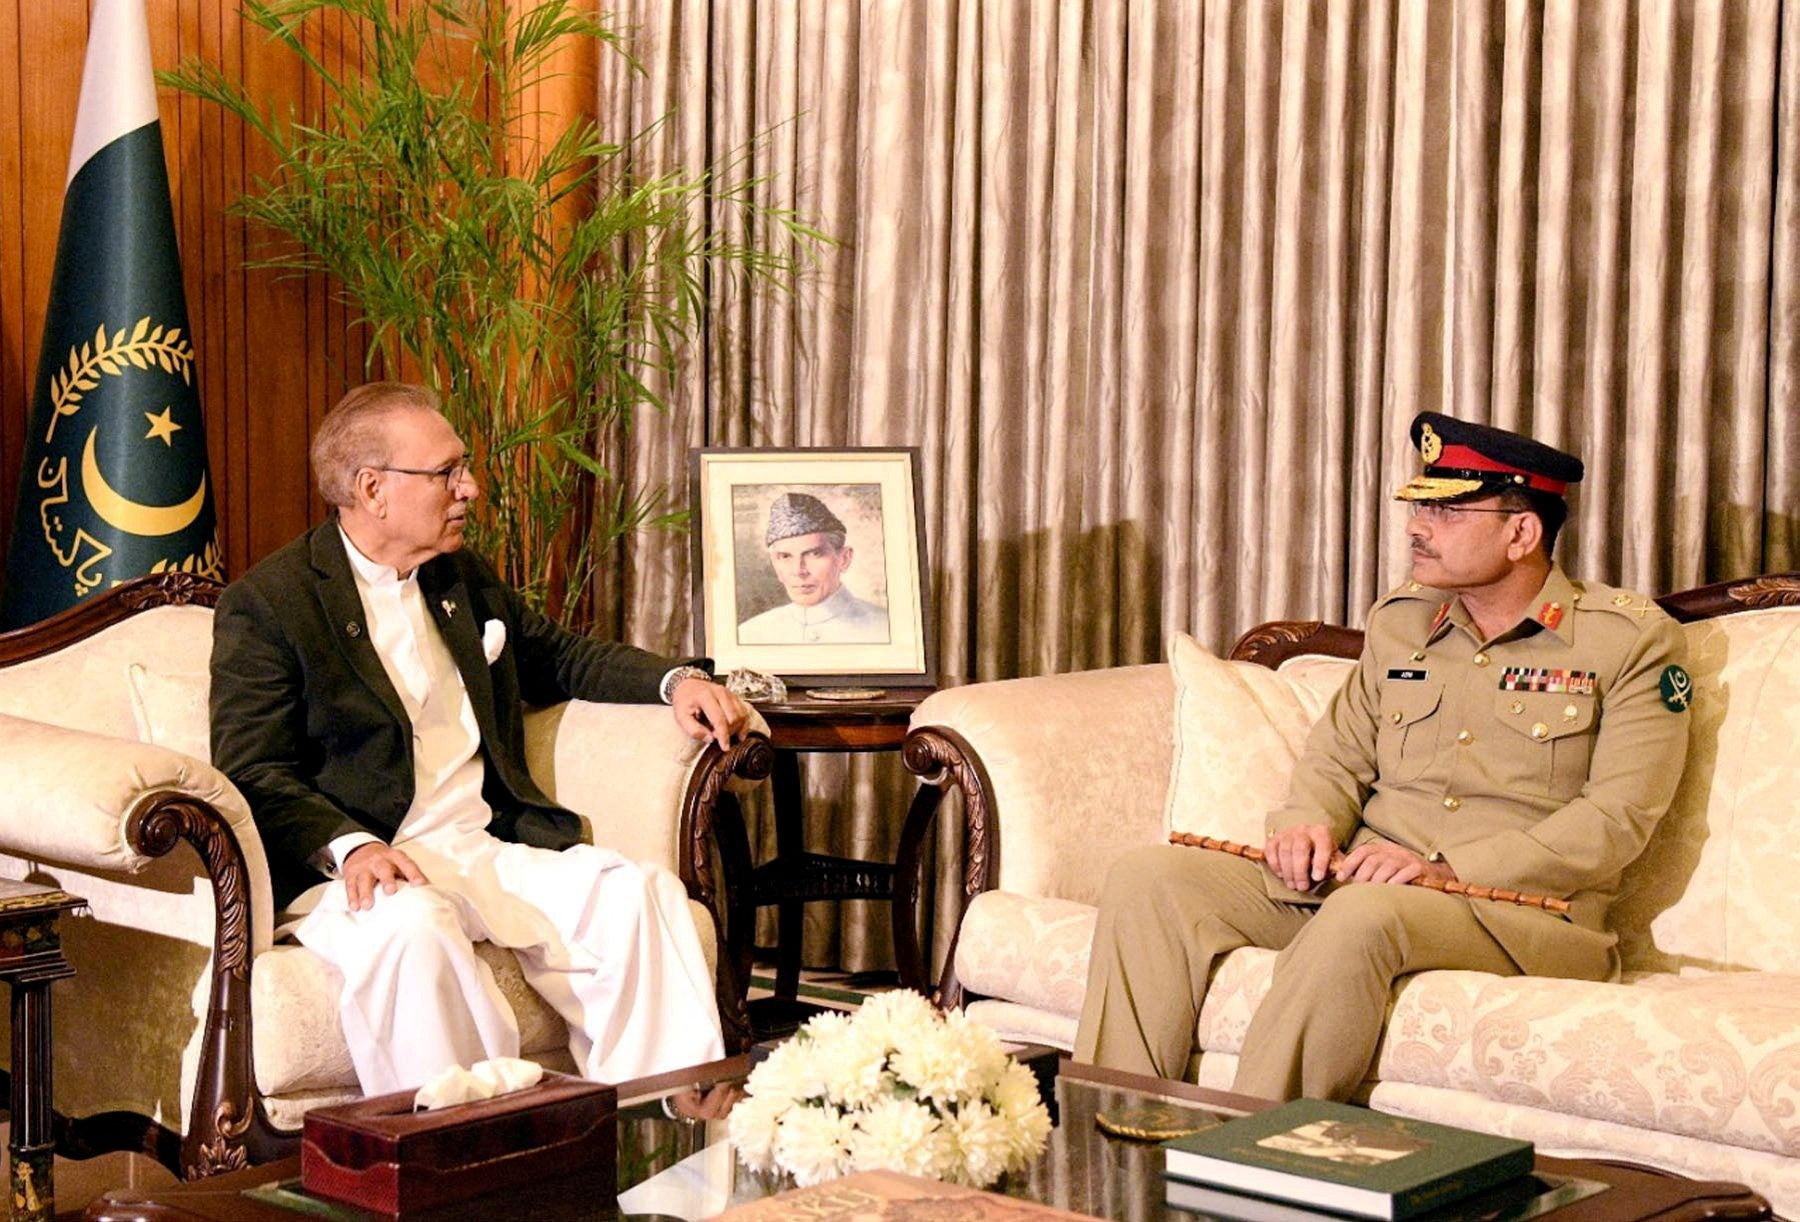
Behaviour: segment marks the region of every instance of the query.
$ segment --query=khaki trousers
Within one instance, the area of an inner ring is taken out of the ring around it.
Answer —
[[[1394,980],[1407,973],[1452,967],[1516,976],[1520,969],[1470,912],[1471,901],[1418,887],[1362,883],[1338,885],[1316,906],[1272,899],[1264,885],[1265,867],[1228,854],[1161,844],[1131,851],[1114,864],[1103,890],[1075,1059],[1166,1078],[1184,1078],[1209,977],[1221,956],[1245,946],[1279,949],[1271,990],[1257,1010],[1245,1037],[1234,1090],[1263,1098],[1348,1098],[1371,1069]]]

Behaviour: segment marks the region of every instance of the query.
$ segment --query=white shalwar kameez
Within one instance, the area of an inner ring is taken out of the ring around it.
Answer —
[[[501,841],[485,831],[492,812],[481,796],[484,770],[475,715],[459,671],[426,609],[415,573],[405,578],[361,555],[345,538],[373,644],[413,724],[416,798],[391,843],[414,860],[430,884],[403,884],[391,895],[377,887],[372,908],[352,913],[342,880],[311,888],[291,908],[297,940],[332,963],[344,978],[339,1015],[361,1087],[369,1095],[415,1087],[446,1066],[520,1054],[517,1021],[472,943],[483,940],[514,950],[526,979],[568,1022],[573,1060],[587,1079],[616,1082],[718,1058],[724,1052],[712,983],[681,883],[665,869],[584,843],[559,852]],[[320,856],[328,869],[372,836],[342,837]],[[483,636],[491,665],[504,644],[497,620]]]

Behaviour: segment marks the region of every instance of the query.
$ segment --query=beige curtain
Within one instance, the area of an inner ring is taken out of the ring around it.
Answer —
[[[1403,572],[1402,514],[1388,496],[1416,465],[1404,427],[1423,408],[1516,428],[1583,453],[1589,464],[1559,556],[1574,574],[1656,591],[1800,565],[1800,251],[1800,3],[1771,0],[1041,0],[627,0],[617,9],[645,71],[601,81],[601,105],[620,130],[668,115],[645,157],[695,167],[749,148],[736,172],[768,176],[761,194],[840,238],[792,301],[722,291],[708,349],[675,389],[675,428],[641,430],[629,457],[640,480],[681,488],[690,444],[922,446],[940,662],[950,683],[1153,660],[1178,630],[1220,649],[1258,620],[1306,616],[1353,623]],[[609,591],[628,634],[672,647],[684,641],[689,595],[685,539],[646,536],[623,553]],[[910,786],[896,766],[814,767],[811,788],[837,815],[816,848],[889,853]],[[884,955],[885,926],[835,930],[823,910],[809,931],[809,959],[871,965]]]

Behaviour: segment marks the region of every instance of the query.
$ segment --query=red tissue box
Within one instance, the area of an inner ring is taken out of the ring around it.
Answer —
[[[411,1090],[313,1110],[305,1114],[301,1155],[301,1183],[306,1192],[342,1200],[371,1211],[395,1216],[576,1172],[593,1181],[598,1199],[612,1195],[616,1184],[616,1092],[612,1086],[549,1072],[534,1087],[493,1098],[415,1114]]]

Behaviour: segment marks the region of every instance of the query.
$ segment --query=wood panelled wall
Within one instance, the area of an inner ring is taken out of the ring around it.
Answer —
[[[364,343],[350,310],[322,277],[298,278],[244,267],[264,240],[226,210],[270,165],[263,146],[217,108],[168,89],[159,89],[160,109],[224,551],[233,577],[323,516],[323,506],[310,488],[305,452],[314,424],[345,389],[363,379]],[[57,238],[88,29],[88,4],[81,0],[0,0],[0,561],[8,544]],[[316,112],[321,92],[294,57],[241,20],[237,0],[147,0],[154,64],[164,70],[193,55],[238,73],[271,108]],[[571,48],[555,81],[539,93],[544,122],[594,105],[595,57],[592,48]],[[333,13],[308,26],[310,48],[332,72],[355,67],[356,43],[346,19]]]

